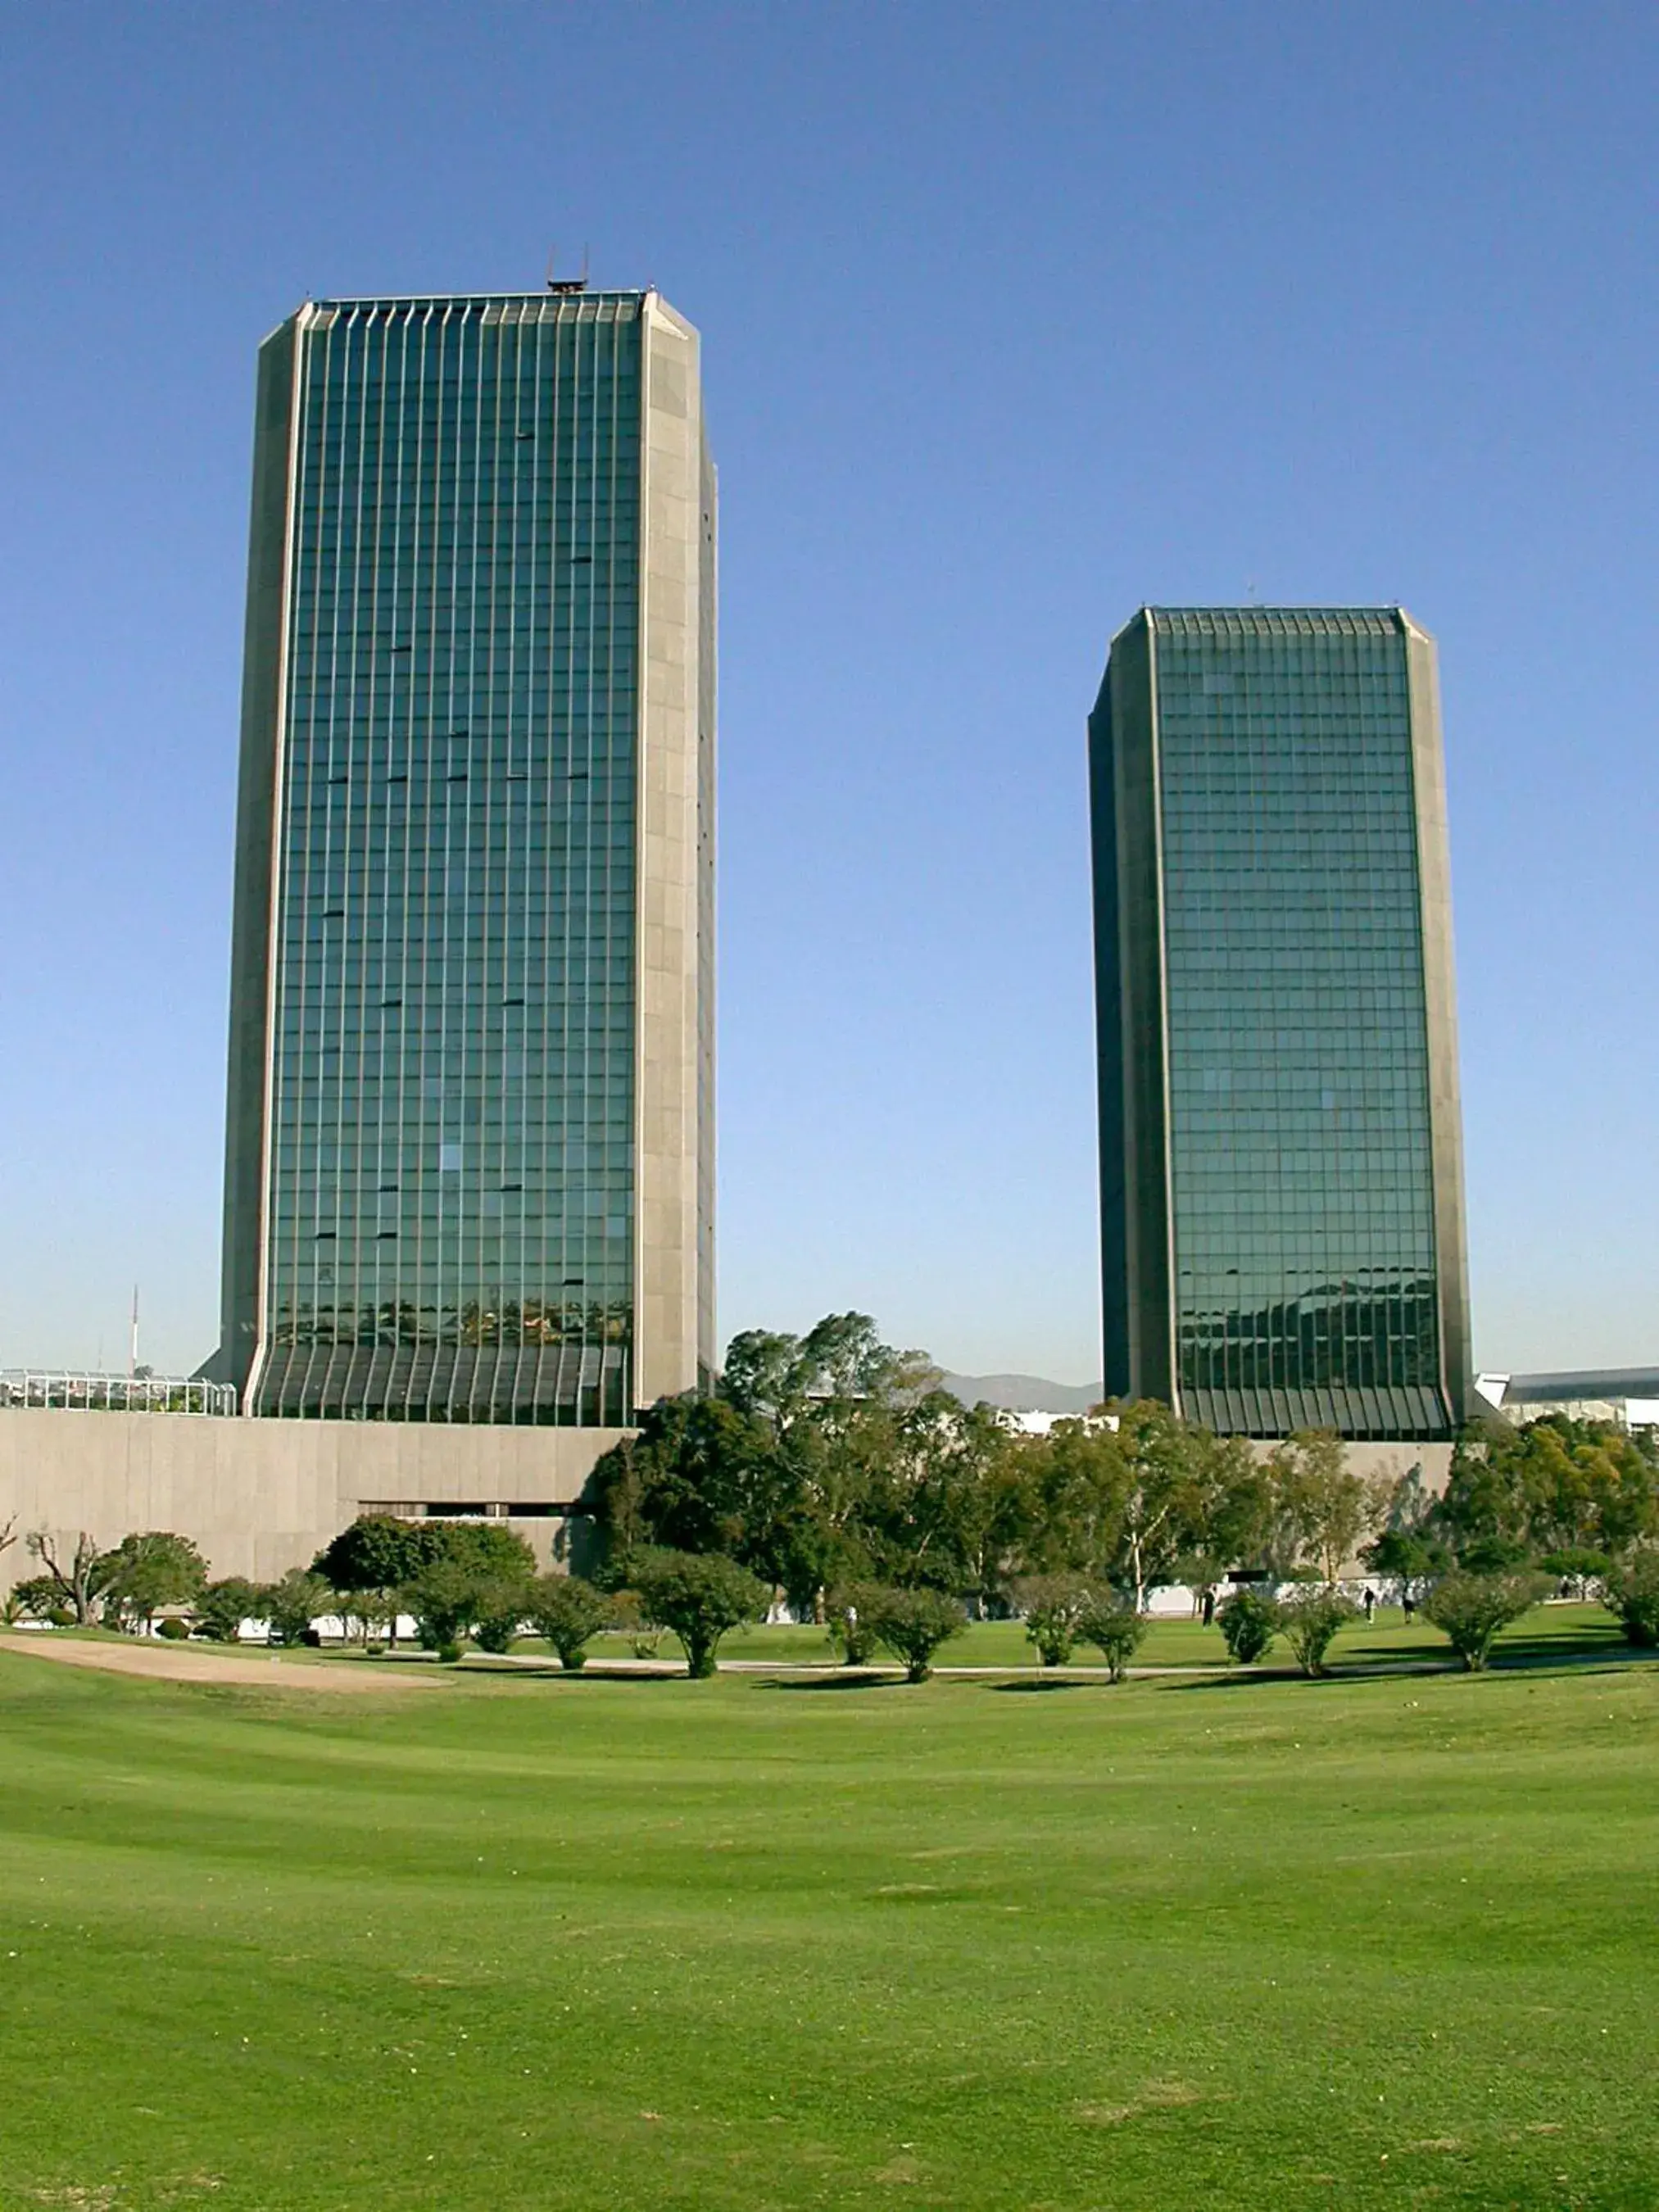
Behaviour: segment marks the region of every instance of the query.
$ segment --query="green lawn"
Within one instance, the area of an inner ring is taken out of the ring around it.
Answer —
[[[1659,2203],[1654,1950],[1659,1910],[1659,1669],[1618,1656],[1553,1663],[1596,1624],[1548,1613],[1514,1640],[1535,1663],[1483,1677],[1361,1675],[1322,1685],[1197,1673],[1132,1682],[941,1680],[919,1688],[742,1674],[709,1683],[459,1672],[427,1693],[350,1698],[137,1682],[0,1654],[0,2205],[234,2212],[656,2212],[656,2208],[940,2207],[943,2212],[1164,2212],[1164,2208],[1652,2207]],[[1426,1638],[1384,1622],[1354,1640],[1408,1654]]]
[[[1499,1642],[1499,1656],[1621,1650],[1625,1642],[1616,1620],[1600,1605],[1552,1604],[1529,1614]],[[1443,1634],[1419,1616],[1407,1627],[1398,1607],[1382,1607],[1370,1626],[1359,1619],[1340,1633],[1329,1656],[1333,1668],[1373,1662],[1451,1664],[1451,1649]],[[1228,1655],[1220,1629],[1186,1618],[1158,1617],[1154,1621],[1133,1662],[1139,1667],[1225,1667]],[[1036,1656],[1021,1621],[977,1622],[941,1649],[938,1662],[942,1668],[986,1667],[1039,1670]],[[721,1659],[815,1666],[834,1664],[834,1654],[821,1627],[778,1626],[728,1634],[720,1648]],[[621,1636],[602,1636],[592,1645],[595,1658],[629,1655],[629,1641]],[[1265,1662],[1269,1668],[1294,1668],[1291,1656],[1281,1639]],[[1079,1644],[1074,1658],[1079,1666],[1099,1668],[1100,1652]],[[660,1650],[665,1657],[678,1655],[677,1640],[665,1636]],[[525,1652],[544,1648],[526,1638],[518,1648]]]

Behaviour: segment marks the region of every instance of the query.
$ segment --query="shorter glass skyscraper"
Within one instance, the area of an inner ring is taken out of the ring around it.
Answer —
[[[222,1346],[216,1370],[263,1416],[618,1426],[641,1406],[708,1380],[714,1363],[714,489],[702,419],[697,333],[654,293],[559,286],[540,294],[315,301],[301,308],[260,349],[237,840]]]
[[[1221,1431],[1266,1437],[1324,1427],[1358,1440],[1443,1441],[1466,1418],[1469,1354],[1447,830],[1434,643],[1401,609],[1143,609],[1116,637],[1091,725],[1106,1388],[1112,1395],[1153,1397]]]

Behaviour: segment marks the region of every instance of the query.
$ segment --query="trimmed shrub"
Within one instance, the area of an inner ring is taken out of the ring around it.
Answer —
[[[1077,1631],[1081,1640],[1100,1650],[1106,1662],[1112,1683],[1123,1680],[1128,1662],[1146,1636],[1150,1624],[1146,1617],[1132,1606],[1115,1600],[1086,1599],[1078,1618]]]
[[[1026,1639],[1035,1646],[1042,1667],[1059,1667],[1071,1660],[1080,1630],[1080,1619],[1090,1594],[1080,1577],[1068,1575],[1042,1575],[1024,1578],[1015,1585],[1015,1601],[1024,1620]]]
[[[1520,1619],[1539,1601],[1541,1588],[1535,1577],[1522,1574],[1476,1574],[1456,1571],[1435,1584],[1423,1601],[1422,1609],[1428,1619],[1444,1632],[1468,1672],[1484,1670],[1492,1647],[1500,1632]]]
[[[944,1643],[963,1632],[968,1624],[960,1603],[934,1590],[878,1588],[872,1591],[869,1601],[872,1626],[877,1643],[905,1662],[908,1680],[918,1684],[931,1674],[933,1656]]]
[[[719,1642],[728,1630],[765,1617],[771,1599],[768,1589],[736,1563],[719,1555],[701,1555],[653,1549],[635,1553],[630,1562],[630,1580],[638,1595],[644,1619],[677,1635],[686,1651],[689,1674],[695,1680],[714,1675]]]
[[[1237,1589],[1218,1607],[1216,1618],[1223,1633],[1231,1662],[1242,1664],[1252,1664],[1265,1656],[1281,1626],[1280,1608],[1274,1601],[1255,1589],[1244,1587]]]
[[[55,1622],[55,1613],[63,1609],[59,1589],[54,1578],[49,1575],[23,1577],[13,1586],[9,1597],[9,1617],[14,1620],[26,1618]],[[74,1616],[71,1612],[69,1620],[73,1623]]]
[[[1311,1679],[1323,1675],[1326,1651],[1341,1627],[1357,1614],[1358,1607],[1335,1588],[1322,1587],[1304,1590],[1280,1606],[1280,1626],[1304,1675]]]
[[[471,1626],[480,1601],[480,1581],[474,1571],[447,1559],[428,1565],[400,1593],[399,1607],[415,1619],[417,1641],[422,1648],[441,1654],[453,1646],[458,1656],[460,1640]]]
[[[472,1639],[480,1650],[497,1656],[507,1654],[529,1614],[532,1584],[523,1580],[489,1581],[481,1584],[472,1622]]]
[[[267,1615],[268,1595],[261,1587],[242,1577],[227,1577],[209,1584],[196,1602],[195,1632],[198,1636],[217,1642],[234,1643],[239,1640],[243,1620]]]
[[[296,1567],[260,1593],[260,1605],[268,1622],[271,1641],[289,1646],[302,1644],[315,1617],[333,1607],[333,1593],[320,1576]]]
[[[1610,1571],[1605,1577],[1605,1600],[1610,1610],[1620,1620],[1627,1642],[1642,1650],[1659,1647],[1659,1550],[1642,1551],[1625,1565]]]
[[[865,1583],[842,1586],[831,1593],[826,1606],[828,1642],[840,1651],[842,1664],[850,1667],[866,1666],[874,1658],[878,1645],[873,1624],[872,1607],[881,1596],[879,1586]]]
[[[580,1576],[548,1573],[532,1583],[526,1595],[526,1613],[536,1632],[551,1645],[564,1669],[578,1672],[586,1663],[587,1642],[616,1618],[613,1600]]]
[[[161,1619],[156,1625],[156,1635],[170,1641],[187,1640],[191,1632],[189,1623],[176,1616],[167,1616]]]

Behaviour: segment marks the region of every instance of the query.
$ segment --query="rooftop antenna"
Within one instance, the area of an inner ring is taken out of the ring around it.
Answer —
[[[130,1380],[136,1376],[138,1363],[139,1344],[139,1287],[136,1283],[133,1291],[131,1326],[130,1352],[128,1376]]]
[[[545,282],[547,291],[558,295],[580,295],[586,289],[588,280],[588,248],[585,246],[581,272],[579,276],[561,278],[556,275],[556,245],[550,248]]]

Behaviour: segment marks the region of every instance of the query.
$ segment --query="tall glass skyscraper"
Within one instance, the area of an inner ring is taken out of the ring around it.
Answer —
[[[1447,830],[1434,643],[1401,610],[1249,608],[1142,610],[1115,638],[1091,728],[1099,1068],[1106,1386],[1114,1395],[1154,1397],[1222,1431],[1267,1437],[1322,1426],[1357,1439],[1441,1441],[1464,1419],[1469,1358]]]
[[[696,1387],[714,1366],[714,489],[702,420],[697,333],[654,294],[561,288],[534,295],[323,301],[302,307],[260,350],[237,841],[221,1372],[258,1415],[615,1425],[659,1395]]]

